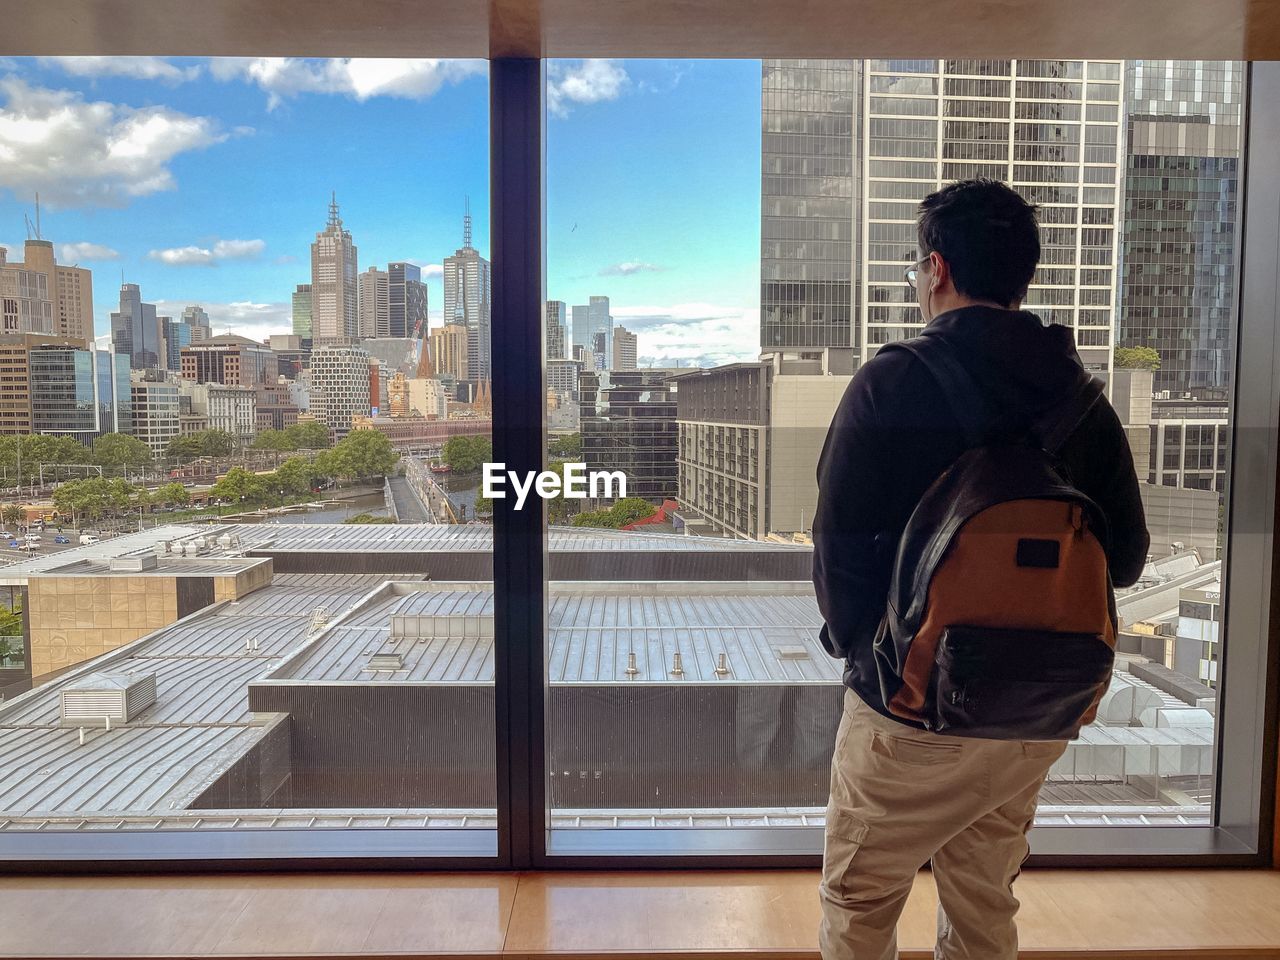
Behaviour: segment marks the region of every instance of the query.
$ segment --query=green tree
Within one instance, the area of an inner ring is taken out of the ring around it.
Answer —
[[[367,512],[363,512],[347,518],[342,522],[345,524],[391,524],[395,522],[391,517],[385,516],[376,516]]]
[[[482,464],[492,459],[492,446],[490,438],[486,436],[456,436],[448,439],[443,446],[442,458],[452,469],[461,473],[469,473],[478,470]]]
[[[292,445],[291,449],[319,450],[331,447],[331,442],[328,428],[323,424],[316,421],[307,421],[290,425],[284,432]]]
[[[116,469],[126,468],[139,469],[149,465],[152,461],[151,451],[147,444],[134,437],[117,433],[107,433],[94,440],[92,451],[92,461],[105,468]]]
[[[21,524],[24,518],[24,514],[22,508],[15,504],[4,506],[0,513],[0,517],[5,525],[16,525]]]
[[[201,445],[198,434],[192,433],[175,437],[168,442],[165,449],[165,458],[180,462],[187,462],[201,456]]]
[[[1124,369],[1139,369],[1155,371],[1161,368],[1161,359],[1157,350],[1150,347],[1117,347],[1114,352],[1114,367]]]
[[[0,605],[0,637],[20,637],[22,633],[22,608],[20,602],[16,602],[11,610],[8,606]]]
[[[617,501],[608,509],[586,512],[573,517],[571,522],[573,526],[617,529],[653,515],[658,508],[640,498],[624,498]]]
[[[271,476],[271,485],[273,489],[279,489],[291,494],[305,494],[311,491],[317,475],[316,467],[304,456],[294,456],[285,460]]]
[[[227,431],[220,429],[208,429],[197,434],[200,443],[201,455],[209,457],[226,457],[231,455],[237,446],[237,438]]]
[[[190,501],[189,493],[182,483],[176,482],[172,482],[161,485],[155,492],[152,497],[153,502],[170,506],[186,506]]]
[[[335,476],[354,479],[386,476],[396,467],[399,457],[386,435],[376,430],[356,430],[351,432],[333,448],[331,458]]]
[[[243,502],[256,502],[266,497],[268,490],[263,478],[241,467],[233,467],[227,474],[217,481],[210,490],[210,496],[217,499],[227,500],[234,503]]]
[[[297,444],[287,431],[283,430],[268,429],[259,433],[255,438],[252,445],[254,449],[268,450],[280,452],[291,452],[299,448]]]
[[[552,438],[549,444],[548,451],[550,458],[560,460],[570,460],[580,456],[582,449],[582,439],[580,433],[572,433],[566,435]]]

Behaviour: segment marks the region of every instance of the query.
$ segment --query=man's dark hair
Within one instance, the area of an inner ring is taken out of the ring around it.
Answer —
[[[921,257],[937,251],[949,265],[953,282],[958,292],[976,300],[992,301],[1005,307],[1024,297],[1040,257],[1040,244],[1036,208],[1004,183],[988,179],[971,179],[953,183],[927,196],[919,206],[918,233]]]

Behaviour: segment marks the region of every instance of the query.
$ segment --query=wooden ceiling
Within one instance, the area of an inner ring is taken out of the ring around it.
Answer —
[[[832,57],[905,56],[920,57],[1036,57],[1280,59],[1280,0],[486,0],[134,0],[0,0],[0,55],[386,56],[391,57]]]

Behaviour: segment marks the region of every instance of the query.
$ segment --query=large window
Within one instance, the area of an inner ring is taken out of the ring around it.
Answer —
[[[386,60],[43,58],[0,61],[0,379],[0,861],[389,860],[510,867],[638,862],[811,864],[820,849],[831,752],[843,698],[842,665],[825,654],[810,573],[818,454],[846,385],[883,345],[918,335],[924,323],[902,271],[918,257],[914,218],[919,199],[957,177],[1000,178],[1039,207],[1043,253],[1025,308],[1071,332],[1083,365],[1104,382],[1134,452],[1153,544],[1140,582],[1118,594],[1119,656],[1097,720],[1050,771],[1033,839],[1036,853],[1085,857],[1188,854],[1248,860],[1264,848],[1266,689],[1276,462],[1277,301],[1280,128],[1245,100],[1280,95],[1276,70],[1225,61],[1015,60]],[[515,487],[530,469],[568,476],[576,466],[610,476],[579,498]],[[484,464],[514,471],[491,497]]]

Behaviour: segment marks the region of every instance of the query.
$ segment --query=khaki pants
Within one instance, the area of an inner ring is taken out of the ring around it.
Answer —
[[[1019,905],[1011,888],[1028,851],[1026,833],[1032,822],[1041,785],[1050,767],[1064,753],[1066,742],[1001,741],[951,737],[919,731],[881,716],[848,690],[833,759],[821,891],[823,914],[820,939],[823,960],[893,960],[896,956],[896,925],[918,870],[931,860],[939,896],[937,957],[941,960],[1017,960],[1017,936],[1014,918]]]

